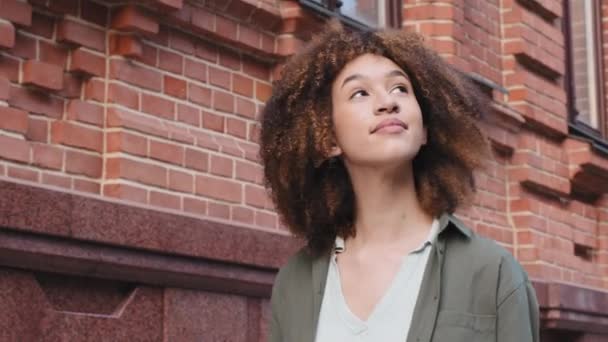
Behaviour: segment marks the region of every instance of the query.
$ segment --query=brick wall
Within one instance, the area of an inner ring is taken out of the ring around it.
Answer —
[[[261,169],[257,162],[257,138],[260,125],[255,121],[257,109],[270,93],[270,65],[245,55],[237,47],[213,45],[212,39],[175,26],[138,6],[109,6],[100,2],[82,1],[56,8],[35,2],[3,1],[3,16],[7,17],[3,24],[10,29],[0,61],[3,87],[7,89],[5,116],[10,119],[2,127],[3,145],[14,147],[1,149],[3,175],[79,191],[83,191],[201,215],[271,228],[277,228],[277,216],[271,209],[261,184]],[[240,40],[274,53],[274,37],[216,14],[207,9],[196,9],[191,20],[201,20],[214,15],[216,31],[231,38]]]
[[[238,341],[263,340],[271,276],[292,250],[263,188],[257,155],[259,128],[256,118],[285,57],[293,54],[324,20],[293,0],[233,1],[148,0],[144,1],[83,0],[0,0],[0,175],[3,193],[15,195],[24,192],[40,200],[14,200],[1,205],[0,228],[0,254],[6,256],[6,285],[21,283],[31,291],[23,299],[56,289],[39,272],[48,271],[121,281],[96,290],[85,284],[73,292],[106,298],[128,284],[143,284],[131,288],[129,322],[140,316],[140,305],[167,302],[173,315],[198,316],[207,305],[217,312],[181,326],[166,314],[158,313],[158,324],[167,324],[171,337],[195,337],[212,330],[215,337]],[[443,57],[479,82],[493,102],[493,111],[479,122],[491,141],[495,156],[476,177],[479,189],[473,206],[458,213],[479,233],[497,240],[519,259],[535,282],[543,311],[543,328],[607,332],[605,324],[590,324],[598,317],[608,317],[605,307],[592,305],[608,299],[608,157],[595,149],[587,141],[569,136],[565,87],[565,40],[559,23],[564,14],[561,0],[403,0],[403,29],[420,32]],[[57,241],[43,237],[54,236],[85,250],[90,257],[58,254],[56,260],[25,245],[11,249],[3,241],[35,239],[54,251]],[[118,262],[99,268],[93,254],[145,252],[145,260],[173,256],[177,259],[143,267]],[[201,263],[218,261],[205,271],[184,271],[170,281],[157,278],[152,271],[191,270],[191,258]],[[20,313],[62,322],[54,333],[77,324],[62,316],[46,316],[38,310],[49,303],[25,308]],[[211,324],[217,317],[247,323],[237,337],[235,331]],[[67,209],[48,200],[54,192],[70,203]],[[86,243],[92,242],[124,249],[108,252]],[[56,225],[44,221],[45,215],[63,217]],[[0,318],[0,328],[22,323]],[[178,301],[193,301],[191,308],[183,308]],[[602,23],[606,22],[608,6],[604,1]],[[78,320],[82,328],[99,323]],[[90,221],[79,226],[82,211]],[[244,253],[238,246],[243,240],[248,247]],[[126,322],[124,333],[134,332]],[[163,290],[152,290],[146,286],[160,286]],[[66,276],[77,285],[83,282]]]

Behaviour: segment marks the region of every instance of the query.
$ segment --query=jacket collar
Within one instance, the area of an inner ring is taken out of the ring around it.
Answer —
[[[442,235],[445,231],[450,230],[455,230],[463,235],[468,238],[470,238],[473,232],[460,220],[451,214],[446,213],[440,216],[439,223],[440,221],[439,227],[439,231],[438,235]]]

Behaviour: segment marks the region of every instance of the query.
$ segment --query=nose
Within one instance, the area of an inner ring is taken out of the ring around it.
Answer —
[[[387,114],[399,113],[400,108],[396,100],[390,96],[386,95],[385,96],[379,99],[376,108],[375,113],[376,111],[376,115]]]

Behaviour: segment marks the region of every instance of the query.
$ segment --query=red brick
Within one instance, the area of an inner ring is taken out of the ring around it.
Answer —
[[[249,18],[255,11],[258,8],[255,3],[243,2],[238,1],[236,2],[230,2],[226,11],[226,13],[231,13],[234,17],[239,18]]]
[[[0,129],[10,131],[24,135],[27,133],[29,120],[28,117],[28,113],[22,110],[17,109],[13,108],[0,106]]]
[[[255,48],[259,48],[260,46],[261,37],[260,33],[253,29],[247,27],[242,24],[239,24],[239,35],[238,40],[242,43],[248,46]]]
[[[259,141],[261,130],[260,125],[256,123],[249,123],[248,128],[248,140],[253,142],[255,143],[259,143]],[[504,186],[502,189],[504,192]]]
[[[122,158],[109,158],[106,163],[106,175],[108,179],[117,179],[119,178],[126,179],[144,184],[165,188],[167,185],[167,170],[163,167],[148,163]]]
[[[15,44],[15,29],[12,23],[3,21],[0,21],[0,48],[13,48]]]
[[[0,146],[4,147],[0,149],[0,159],[4,159],[24,163],[28,163],[30,159],[30,143],[24,140],[2,135],[0,135]]]
[[[67,150],[65,157],[65,168],[67,173],[83,175],[92,178],[100,178],[102,173],[102,158],[99,156],[75,151]]]
[[[201,123],[201,114],[200,110],[196,107],[182,104],[178,104],[178,113],[177,120],[188,124],[196,127],[200,127]]]
[[[100,194],[101,187],[99,183],[98,182],[90,181],[76,178],[74,179],[73,180],[73,189],[77,191],[85,192],[95,194]]]
[[[44,184],[53,186],[58,187],[69,189],[71,188],[72,180],[71,178],[56,174],[52,174],[45,172],[43,173],[42,174],[42,178],[41,182]]]
[[[178,74],[182,74],[184,63],[184,59],[182,56],[172,52],[160,49],[159,52],[159,67],[164,70]]]
[[[10,82],[9,80],[5,78],[0,76],[0,100],[6,100],[9,98],[10,90]]]
[[[163,125],[159,119],[146,115],[137,114],[133,112],[116,108],[108,108],[107,113],[107,127],[116,127],[127,128],[147,134],[165,138],[168,138],[167,128]]]
[[[105,31],[100,29],[85,25],[84,24],[67,19],[63,19],[57,26],[57,41],[88,47],[98,51],[105,52]]]
[[[201,87],[194,84],[189,84],[189,101],[208,107],[211,105],[211,90],[207,88]]]
[[[46,120],[39,118],[31,117],[30,115],[29,119],[28,128],[26,135],[27,140],[31,141],[48,143],[49,135],[49,124]]]
[[[207,153],[198,151],[187,147],[185,154],[185,166],[190,169],[205,172],[208,170],[209,159],[209,155]]]
[[[195,214],[199,215],[203,215],[206,214],[207,210],[207,203],[208,202],[193,198],[184,197],[183,202],[184,207],[184,211]]]
[[[227,129],[227,133],[234,136],[239,138],[246,139],[247,137],[247,124],[245,121],[238,119],[232,118],[228,118],[226,123]]]
[[[95,24],[102,27],[106,27],[108,19],[108,7],[95,2],[87,0],[81,0],[81,15],[82,19]]]
[[[200,29],[207,32],[213,32],[215,25],[215,15],[204,8],[196,7],[198,8],[193,8],[192,15],[191,23],[195,28]]]
[[[70,99],[80,98],[81,97],[83,81],[81,77],[72,73],[66,72],[63,75],[63,85],[61,90],[56,93],[58,95],[65,98]]]
[[[37,182],[39,177],[39,172],[21,167],[17,167],[9,166],[8,169],[7,173],[8,177],[22,179],[28,181]]]
[[[242,207],[232,207],[232,217],[231,215],[232,220],[239,222],[242,222],[248,224],[253,224],[254,222],[254,211],[248,208]]]
[[[253,97],[253,81],[251,78],[243,76],[236,74],[232,74],[232,91],[238,94],[249,97]]]
[[[234,96],[228,92],[218,91],[213,90],[213,108],[221,111],[230,113],[234,112]]]
[[[103,126],[104,116],[104,111],[103,107],[97,104],[87,102],[80,100],[69,100],[67,107],[67,119],[73,120],[94,125],[101,127]]]
[[[50,0],[46,5],[49,11],[61,15],[65,15],[78,16],[78,6],[74,6],[73,0]]]
[[[275,44],[276,42],[275,37],[264,33],[261,34],[262,39],[261,46],[263,51],[264,51],[269,54],[271,54],[275,53]]]
[[[117,10],[113,15],[111,26],[114,29],[125,31],[136,32],[144,34],[155,34],[159,32],[159,25],[155,18],[153,17],[142,8],[132,5],[127,5]]]
[[[127,132],[121,130],[117,132],[109,132],[107,135],[107,151],[111,153],[114,152],[124,152],[135,155],[143,156],[147,156],[148,146],[148,139],[144,137]]]
[[[185,80],[179,79],[165,74],[164,79],[164,93],[168,95],[180,98],[185,99],[187,95],[187,83]]]
[[[223,49],[225,50],[220,51],[219,60],[220,65],[224,66],[237,71],[241,69],[241,56],[238,54],[232,51]]]
[[[85,84],[85,92],[84,90],[85,99],[90,100],[95,100],[99,102],[106,102],[105,96],[106,82],[101,80],[95,79],[89,79]]]
[[[36,59],[37,55],[37,40],[18,31],[17,30],[15,37],[15,42],[14,46],[11,50],[11,54],[15,56],[20,57],[23,59]]]
[[[216,115],[208,112],[203,112],[203,127],[209,129],[219,132],[224,132],[224,121],[225,121],[224,117],[220,115]]]
[[[205,196],[216,199],[236,203],[240,203],[242,199],[242,187],[239,183],[225,179],[215,178],[203,175],[197,175],[196,180],[196,193],[199,195]]]
[[[110,83],[108,86],[108,103],[116,103],[127,107],[132,109],[139,110],[139,96],[138,92],[133,89],[120,84],[114,83]]]
[[[184,70],[184,74],[188,77],[202,82],[206,82],[207,78],[207,66],[203,63],[198,62],[191,59],[186,59],[185,64]]]
[[[26,84],[38,86],[50,90],[60,90],[63,86],[63,69],[55,65],[47,63],[31,60],[27,60],[23,66],[23,83]]]
[[[269,67],[262,64],[254,60],[248,59],[243,59],[243,71],[247,74],[256,78],[263,80],[270,81],[270,72]]]
[[[227,71],[217,68],[210,66],[208,70],[209,74],[209,83],[216,86],[229,90],[230,89],[230,85],[231,79],[230,81],[231,74]]]
[[[6,55],[3,55],[0,59],[0,77],[4,77],[13,82],[19,82],[20,60]]]
[[[176,30],[172,30],[169,39],[169,43],[170,47],[174,49],[184,53],[190,55],[194,53],[194,40],[193,36],[184,33]]]
[[[141,62],[153,67],[156,67],[158,64],[158,53],[159,49],[146,43],[142,41],[142,54],[139,59]]]
[[[137,36],[130,34],[110,34],[110,55],[118,55],[130,58],[139,59],[143,59],[143,45],[141,41]]]
[[[44,14],[37,12],[32,12],[32,21],[31,26],[26,27],[22,28],[26,31],[38,36],[41,36],[49,39],[53,37],[55,21],[54,17]]]
[[[143,93],[142,95],[141,102],[142,103],[141,108],[142,111],[162,118],[174,120],[175,116],[175,108],[174,102],[160,97]]]
[[[209,202],[207,206],[208,217],[209,216],[224,219],[229,219],[230,217],[230,206],[223,204],[213,202]]]
[[[49,95],[45,93],[21,87],[12,86],[10,90],[10,94],[8,102],[11,106],[26,110],[30,113],[41,114],[53,118],[60,119],[63,113],[64,102],[63,100]]]
[[[171,163],[177,165],[183,165],[185,152],[184,147],[178,145],[161,142],[160,141],[150,140],[150,158],[165,162]]]
[[[216,16],[216,33],[220,35],[220,36],[224,38],[232,41],[236,40],[237,36],[237,26],[236,22],[231,19],[226,18],[221,16]]]
[[[245,203],[252,206],[265,209],[271,209],[272,205],[268,196],[264,188],[256,186],[251,185],[247,184],[249,185],[245,185]]]
[[[61,170],[63,165],[64,153],[63,149],[54,146],[42,144],[32,144],[32,165],[44,168],[52,169],[57,170]]]
[[[110,78],[119,79],[131,84],[144,88],[160,92],[162,84],[162,75],[157,71],[141,67],[123,60],[114,59],[110,61]]]
[[[87,149],[92,151],[101,152],[103,144],[103,135],[101,131],[83,126],[77,125],[70,122],[60,121],[54,121],[51,126],[51,142],[61,144],[68,146]]]
[[[157,0],[158,5],[161,10],[173,11],[182,9],[183,7],[183,0]]]
[[[187,193],[193,193],[194,189],[194,179],[193,175],[182,171],[174,170],[169,170],[169,188],[176,191]]]
[[[264,102],[268,100],[270,98],[272,90],[271,86],[269,84],[258,82],[256,81],[255,85],[256,91],[256,97],[259,101]]]
[[[19,25],[26,26],[30,26],[32,22],[32,6],[29,4],[21,1],[13,0],[2,0],[0,3],[0,17]]]
[[[232,159],[216,155],[211,155],[210,160],[210,173],[221,176],[232,178],[233,174],[234,161]]]
[[[195,53],[196,57],[204,59],[211,62],[216,63],[218,58],[218,52],[216,47],[208,43],[203,41],[198,41],[195,47]]]
[[[46,42],[47,41],[39,40],[39,59],[40,61],[56,65],[64,69],[67,64],[68,54],[68,50],[64,47]]]
[[[246,118],[255,119],[256,117],[256,107],[254,102],[246,99],[244,99],[237,97],[236,100],[236,114],[237,114]]]
[[[155,191],[150,191],[150,205],[162,207],[162,208],[178,210],[181,208],[181,201],[180,197],[171,194]]]
[[[125,200],[147,204],[148,192],[146,189],[139,187],[126,184],[105,184],[103,188],[104,195],[107,196]]]
[[[260,166],[256,164],[249,163],[238,160],[236,162],[236,171],[235,178],[241,180],[254,183],[261,184],[262,182],[262,170]]]
[[[277,226],[277,218],[275,214],[271,214],[266,212],[259,211],[255,211],[255,224],[259,226],[270,228],[276,228]]]

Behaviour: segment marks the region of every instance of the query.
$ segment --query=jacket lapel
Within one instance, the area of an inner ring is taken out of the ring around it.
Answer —
[[[310,328],[305,330],[310,332],[310,336],[305,336],[302,341],[309,342],[314,342],[316,334],[318,322],[326,281],[329,264],[330,254],[328,254],[312,259],[312,312],[310,316],[311,320],[305,322]]]

